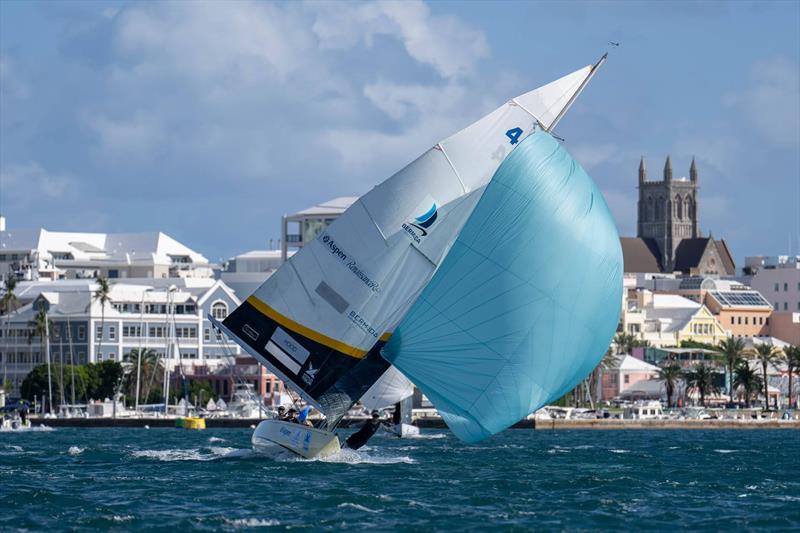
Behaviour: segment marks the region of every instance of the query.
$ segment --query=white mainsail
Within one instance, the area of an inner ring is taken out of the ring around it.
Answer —
[[[360,401],[369,410],[379,410],[392,406],[408,397],[412,395],[414,391],[414,386],[396,367],[390,367],[363,396]]]

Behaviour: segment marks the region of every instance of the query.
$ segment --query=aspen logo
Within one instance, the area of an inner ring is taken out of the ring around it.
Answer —
[[[413,216],[413,220],[403,223],[402,227],[405,232],[412,240],[414,244],[420,244],[422,239],[427,236],[430,229],[436,221],[438,216],[438,206],[436,201],[428,195],[420,204],[414,212],[422,214]]]

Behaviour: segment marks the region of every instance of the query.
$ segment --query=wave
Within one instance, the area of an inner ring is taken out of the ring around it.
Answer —
[[[338,505],[337,508],[351,508],[362,511],[370,513],[379,513],[381,510],[372,509],[356,503],[345,502]]]
[[[0,432],[46,432],[55,431],[55,428],[49,426],[43,425],[26,427],[10,428],[0,428]]]
[[[74,456],[75,456],[79,455],[85,451],[85,448],[81,448],[77,446],[71,446],[68,450],[68,454]]]
[[[448,435],[445,433],[432,433],[428,434],[424,433],[419,433],[421,434],[413,435],[403,438],[414,439],[437,439],[446,438]]]
[[[224,447],[211,447],[207,448],[152,450],[135,450],[130,453],[134,458],[154,459],[160,461],[211,461],[225,459],[250,457],[254,455],[253,450],[247,449]]]
[[[280,525],[279,520],[269,519],[245,518],[239,519],[228,519],[224,519],[225,523],[236,528],[265,527],[271,527]]]
[[[213,443],[226,442],[226,439],[221,438],[212,436],[208,440],[208,442]]]
[[[609,451],[612,453],[619,454],[623,454],[630,453],[630,450],[622,449],[610,449]]]
[[[724,454],[736,453],[739,450],[721,449],[714,449],[713,451],[717,453]]]

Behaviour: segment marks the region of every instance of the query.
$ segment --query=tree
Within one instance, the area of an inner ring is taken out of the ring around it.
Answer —
[[[742,359],[736,366],[735,371],[734,386],[744,388],[745,403],[748,408],[751,405],[752,393],[761,387],[761,379],[757,372],[751,368],[750,364],[746,359]]]
[[[48,383],[48,390],[49,412],[53,411],[52,383],[51,362],[50,360],[49,333],[52,329],[52,321],[48,318],[46,309],[43,302],[31,325],[32,327],[32,332],[30,340],[34,337],[38,336],[40,338],[42,350],[45,352]]]
[[[125,361],[132,365],[132,371],[126,375],[125,387],[128,392],[128,396],[134,399],[134,403],[138,403],[142,395],[146,400],[149,396],[153,374],[160,374],[160,366],[157,353],[151,349],[141,349],[141,359],[139,348],[135,348],[129,353],[124,356]],[[139,382],[140,398],[136,398],[136,390],[137,378]]]
[[[98,399],[113,398],[115,392],[124,374],[123,366],[119,362],[109,360],[94,364],[89,364],[88,367],[91,386],[88,392],[93,398]]]
[[[791,345],[784,348],[782,357],[787,367],[788,375],[788,399],[789,407],[791,408],[795,405],[793,402],[793,394],[792,384],[793,374],[798,370],[800,370],[800,346],[793,346]]]
[[[778,349],[770,344],[763,343],[756,346],[755,357],[762,366],[762,372],[764,397],[766,410],[769,410],[768,382],[767,369],[768,365],[776,365],[780,359],[780,353]],[[777,399],[776,401],[776,410],[777,408]]]
[[[615,336],[613,343],[616,347],[616,354],[632,354],[634,348],[639,347],[646,347],[650,345],[648,341],[636,339],[634,335],[621,332]]]
[[[672,400],[676,385],[678,384],[683,373],[679,364],[670,359],[666,359],[658,370],[659,378],[664,381],[667,395],[667,406],[670,407],[673,405]]]
[[[2,385],[5,389],[7,382],[7,367],[8,351],[10,324],[10,314],[14,311],[19,308],[19,301],[15,293],[17,282],[17,278],[11,273],[7,273],[4,284],[5,285],[3,294],[0,298],[0,314],[5,315],[6,319],[5,322],[6,330],[4,339],[5,339],[6,348],[3,354],[3,380]]]
[[[719,393],[719,389],[714,383],[714,373],[712,368],[701,362],[695,365],[690,371],[686,372],[685,377],[688,386],[692,389],[697,391],[700,397],[700,404],[705,407],[705,400],[706,396]]]
[[[741,338],[730,337],[719,342],[718,348],[722,353],[723,358],[728,370],[729,381],[728,381],[730,401],[733,402],[734,376],[734,369],[743,358],[745,349],[744,342]]]
[[[99,352],[100,344],[104,330],[104,324],[105,306],[110,300],[110,287],[107,278],[101,276],[97,278],[98,287],[94,293],[94,300],[98,301],[101,306],[101,329],[100,327],[101,334],[96,336],[95,357]]]

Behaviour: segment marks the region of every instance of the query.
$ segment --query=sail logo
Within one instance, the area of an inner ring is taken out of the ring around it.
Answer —
[[[412,240],[417,245],[421,243],[422,239],[428,235],[430,229],[437,220],[439,208],[437,202],[428,195],[420,204],[415,211],[418,212],[423,211],[422,215],[414,216],[412,221],[407,221],[402,224],[402,228],[405,232]]]

